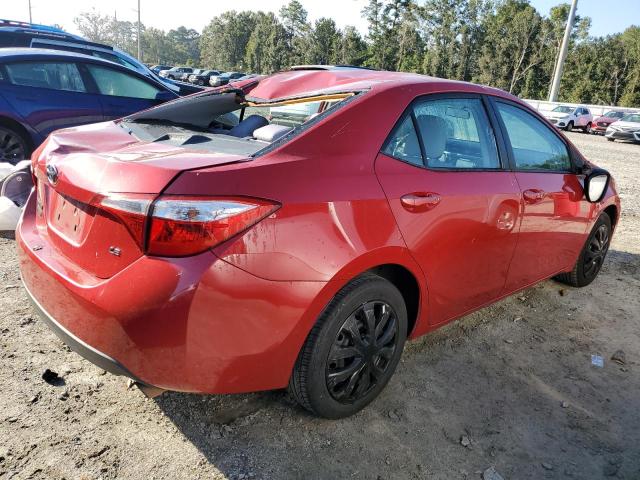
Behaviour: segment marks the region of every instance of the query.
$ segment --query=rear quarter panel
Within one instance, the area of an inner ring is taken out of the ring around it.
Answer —
[[[315,127],[304,132],[287,144],[250,162],[182,173],[165,192],[213,195],[241,195],[271,199],[283,205],[279,210],[244,233],[217,247],[213,252],[224,260],[260,278],[281,282],[302,281],[327,282],[322,293],[310,308],[318,313],[336,292],[357,275],[376,266],[389,263],[402,265],[414,274],[422,288],[426,288],[422,272],[407,250],[383,191],[374,172],[374,161],[383,142],[396,120],[414,95],[410,88],[398,95],[376,95],[371,92],[351,102],[335,114],[324,119]]]

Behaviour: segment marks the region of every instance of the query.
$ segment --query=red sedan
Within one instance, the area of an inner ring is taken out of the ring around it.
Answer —
[[[624,116],[626,112],[622,111],[617,111],[613,110],[605,113],[601,116],[594,119],[592,126],[591,132],[596,134],[600,133],[603,134],[611,124],[619,120]]]
[[[184,98],[117,121],[57,131],[33,154],[35,187],[17,231],[22,279],[43,319],[71,348],[106,370],[133,378],[141,387],[207,393],[229,393],[288,388],[300,404],[321,417],[337,418],[353,414],[374,399],[387,384],[399,361],[406,338],[413,338],[551,276],[578,287],[592,283],[602,266],[621,207],[610,174],[588,163],[568,140],[536,112],[515,97],[493,88],[408,74],[337,68],[284,72]]]

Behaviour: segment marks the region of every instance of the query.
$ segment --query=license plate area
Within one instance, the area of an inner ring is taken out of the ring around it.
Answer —
[[[81,243],[89,228],[95,214],[95,208],[50,189],[49,202],[49,226],[59,235],[71,242],[77,244]]]

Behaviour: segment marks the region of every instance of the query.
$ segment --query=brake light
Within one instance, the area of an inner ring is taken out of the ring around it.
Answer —
[[[155,195],[139,194],[129,194],[121,196],[117,195],[103,198],[100,203],[101,208],[117,217],[127,228],[142,250],[144,247],[144,237],[146,220],[149,208]]]
[[[215,199],[203,197],[163,196],[155,202],[150,216],[151,222],[147,247],[147,254],[162,256],[187,256],[207,250],[252,226],[278,209],[278,204],[266,200],[241,198],[236,197]]]
[[[103,198],[100,203],[100,207],[120,219],[140,246],[148,255],[165,256],[188,256],[203,252],[256,224],[279,208],[279,204],[261,199],[237,197],[214,198],[210,197],[168,195],[159,197],[154,201],[152,195],[140,194],[127,194],[120,196],[111,196]]]

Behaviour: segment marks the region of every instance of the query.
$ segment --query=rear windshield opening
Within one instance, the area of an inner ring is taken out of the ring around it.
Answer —
[[[279,140],[283,140],[302,130],[308,123],[321,116],[329,115],[342,102],[353,94],[324,95],[304,98],[288,99],[275,102],[251,102],[246,100],[240,91],[226,93],[188,97],[127,117],[121,125],[142,140],[230,154],[253,155]]]

